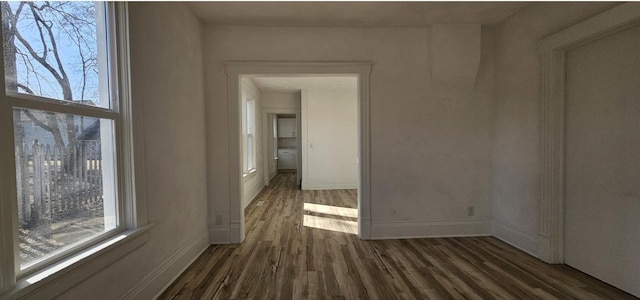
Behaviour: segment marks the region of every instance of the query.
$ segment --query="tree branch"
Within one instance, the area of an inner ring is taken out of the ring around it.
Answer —
[[[35,13],[35,6],[31,5],[34,17],[38,17],[36,21],[42,22],[45,27],[50,39],[51,45],[51,50],[53,51],[54,57],[58,66],[58,70],[61,77],[58,81],[60,84],[63,91],[63,98],[66,100],[73,100],[72,94],[71,87],[69,80],[60,57],[56,41],[51,26],[47,25],[45,21],[40,17],[40,15]]]
[[[53,133],[55,129],[52,127],[37,119],[29,110],[25,109],[23,110],[22,110],[28,118],[38,126],[52,133]]]
[[[21,34],[17,29],[13,32],[15,32],[15,36],[27,50],[31,56],[51,73],[57,81],[60,81],[61,79],[57,72],[44,58],[39,56],[37,53],[29,43]]]
[[[21,88],[27,92],[27,94],[34,95],[34,92],[28,87],[20,83],[17,83],[18,88]]]
[[[14,26],[14,32],[16,37],[27,50],[32,57],[46,69],[47,69],[61,86],[63,93],[63,98],[66,100],[72,100],[72,95],[68,78],[60,59],[55,38],[51,29],[39,15],[35,6],[32,2],[27,3],[31,7],[32,14],[37,25],[45,49],[48,49],[46,41],[44,38],[43,28],[39,25],[42,24],[46,28],[48,35],[52,43],[52,47],[51,51],[53,51],[59,68],[60,68],[60,74],[46,59],[46,55],[40,56],[38,54],[31,45],[22,35],[18,29]]]

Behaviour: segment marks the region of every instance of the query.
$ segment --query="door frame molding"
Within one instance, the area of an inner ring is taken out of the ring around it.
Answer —
[[[542,66],[541,117],[540,121],[541,135],[541,198],[539,207],[538,246],[538,257],[542,260],[549,263],[564,263],[565,221],[565,123],[566,55],[567,51],[574,48],[634,26],[640,24],[640,3],[624,3],[594,17],[541,40],[538,45],[538,50],[541,55]]]
[[[282,108],[271,107],[262,109],[263,129],[263,136],[262,141],[264,150],[268,148],[268,139],[272,137],[270,132],[268,131],[269,125],[268,114],[276,114],[274,115],[282,114],[295,114],[297,122],[298,124],[301,116],[300,108]],[[269,172],[268,173],[270,160],[273,160],[273,157],[268,157],[269,149],[263,153],[264,158],[263,165],[265,172],[263,172],[263,176],[265,185],[269,185],[271,178]],[[301,167],[296,160],[296,171],[299,172],[301,171]],[[299,156],[301,151],[299,148],[297,143],[296,147],[297,151]],[[276,170],[277,172],[277,165]]]
[[[227,78],[227,91],[229,130],[229,187],[230,191],[229,202],[229,243],[241,243],[245,237],[245,218],[241,200],[243,199],[241,161],[240,152],[241,146],[240,85],[240,76],[248,75],[353,75],[358,77],[358,151],[359,155],[358,168],[359,175],[358,192],[358,235],[360,239],[371,239],[370,177],[370,151],[370,79],[373,63],[369,62],[224,62]]]

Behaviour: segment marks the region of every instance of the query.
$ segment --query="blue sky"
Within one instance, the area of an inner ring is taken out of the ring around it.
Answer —
[[[85,98],[81,99],[82,74],[81,65],[81,53],[78,47],[65,31],[60,22],[54,20],[52,29],[64,68],[70,79],[74,100],[91,100],[98,104],[98,78],[97,69],[87,72],[87,76]],[[61,89],[51,73],[34,60],[32,60],[32,65],[37,76],[28,71],[25,60],[19,57],[17,61],[17,72],[18,82],[24,84],[29,82],[28,86],[38,95],[48,97],[62,99]],[[29,10],[24,9],[21,14],[17,26],[22,35],[41,56],[44,48],[40,38],[40,33]],[[86,54],[90,50],[95,53],[98,47],[96,39],[95,15],[90,15],[90,20],[93,26],[82,25],[81,29],[84,33],[89,45],[83,48]],[[51,5],[64,5],[65,11],[70,11],[83,7],[95,11],[94,7],[96,3],[101,6],[100,2],[71,2],[67,3],[55,2]],[[51,65],[56,65],[53,54],[50,50],[47,60]],[[10,2],[10,6],[14,13],[21,2]],[[26,49],[16,38],[16,44],[26,54]],[[42,5],[42,2],[36,2],[36,5]]]

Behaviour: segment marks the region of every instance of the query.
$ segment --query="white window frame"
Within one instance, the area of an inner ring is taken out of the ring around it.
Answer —
[[[142,158],[143,148],[142,139],[133,137],[142,135],[143,129],[140,117],[134,119],[134,111],[139,111],[138,106],[131,101],[129,62],[128,12],[126,3],[107,3],[105,6],[107,14],[107,37],[109,56],[109,67],[110,93],[113,107],[109,109],[21,94],[13,92],[0,93],[0,187],[0,266],[0,298],[41,297],[54,297],[145,243],[148,239],[148,230],[152,226],[147,224]],[[14,143],[13,108],[24,108],[108,119],[113,120],[116,164],[115,184],[119,210],[118,227],[34,266],[21,271],[19,261],[16,178]],[[2,61],[0,68],[3,80],[0,80],[0,91],[5,91],[4,66]]]

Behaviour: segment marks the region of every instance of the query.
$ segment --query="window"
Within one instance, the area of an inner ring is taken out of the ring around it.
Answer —
[[[272,131],[273,147],[272,152],[273,150],[273,158],[274,160],[278,158],[278,138],[277,115],[273,114],[275,115],[272,115],[272,126],[273,130]]]
[[[3,40],[4,94],[0,100],[0,136],[2,140],[0,160],[2,178],[12,178],[2,182],[2,242],[13,241],[15,254],[1,256],[3,268],[14,265],[13,275],[0,274],[0,291],[8,289],[8,283],[42,270],[97,243],[133,227],[132,206],[131,188],[133,180],[123,170],[132,170],[129,103],[118,76],[118,68],[128,67],[118,55],[127,55],[118,42],[116,21],[121,22],[124,17],[117,17],[115,4],[103,2],[1,2],[2,36]]]
[[[245,164],[244,173],[247,174],[252,172],[256,169],[255,136],[255,101],[251,99],[246,99],[244,107],[244,132],[245,156],[244,160]]]

